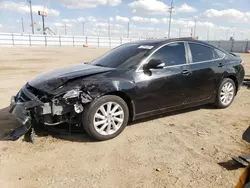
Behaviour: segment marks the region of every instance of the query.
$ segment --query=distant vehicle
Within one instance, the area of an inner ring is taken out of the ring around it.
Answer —
[[[82,127],[91,137],[97,140],[105,140],[113,138],[120,134],[124,129],[128,122],[154,115],[161,114],[166,112],[209,103],[213,103],[219,108],[225,108],[231,105],[237,92],[242,84],[245,72],[242,63],[242,59],[238,56],[201,41],[180,38],[180,39],[138,41],[122,45],[112,50],[88,64],[83,63],[45,73],[30,81],[25,85],[11,101],[10,111],[23,125],[9,135],[8,139],[16,139],[28,132],[31,128],[43,125],[46,126],[54,126],[63,123],[75,123]]]

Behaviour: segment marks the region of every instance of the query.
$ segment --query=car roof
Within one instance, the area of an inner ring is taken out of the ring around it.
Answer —
[[[179,38],[163,39],[154,39],[142,40],[130,42],[130,44],[146,45],[153,46],[155,47],[160,46],[167,43],[174,42],[182,41],[183,43],[183,41],[188,42],[194,42],[202,44],[208,45],[212,47],[215,47],[210,44],[202,41],[196,40],[190,37],[185,37],[187,38]]]

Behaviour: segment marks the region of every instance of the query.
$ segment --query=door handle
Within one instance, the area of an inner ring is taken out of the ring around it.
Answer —
[[[219,64],[218,62],[218,67],[223,67],[224,65],[224,63],[220,62]]]
[[[188,70],[183,70],[182,73],[183,75],[187,76],[191,74],[192,73]]]

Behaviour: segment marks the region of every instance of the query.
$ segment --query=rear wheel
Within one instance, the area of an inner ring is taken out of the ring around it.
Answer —
[[[120,97],[111,95],[107,95],[100,98],[99,98],[88,105],[84,111],[82,120],[83,126],[85,130],[89,135],[90,136],[96,140],[107,140],[113,138],[117,136],[123,131],[126,126],[128,122],[129,115],[129,111],[126,102],[122,99]]]
[[[216,102],[215,103],[218,108],[226,108],[231,105],[234,99],[236,91],[236,87],[234,82],[233,80],[229,78],[224,78],[221,83],[218,91],[217,94]]]

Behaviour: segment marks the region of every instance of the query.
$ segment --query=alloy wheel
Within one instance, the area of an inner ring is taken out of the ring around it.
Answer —
[[[118,103],[114,102],[109,102],[100,106],[97,110],[94,116],[93,122],[95,130],[100,134],[103,135],[111,135],[118,131],[122,124],[123,124],[124,118],[124,111],[120,105]]]
[[[225,82],[223,86],[222,87],[220,95],[220,99],[222,104],[226,106],[230,104],[232,101],[234,97],[235,90],[234,85],[230,82]]]

